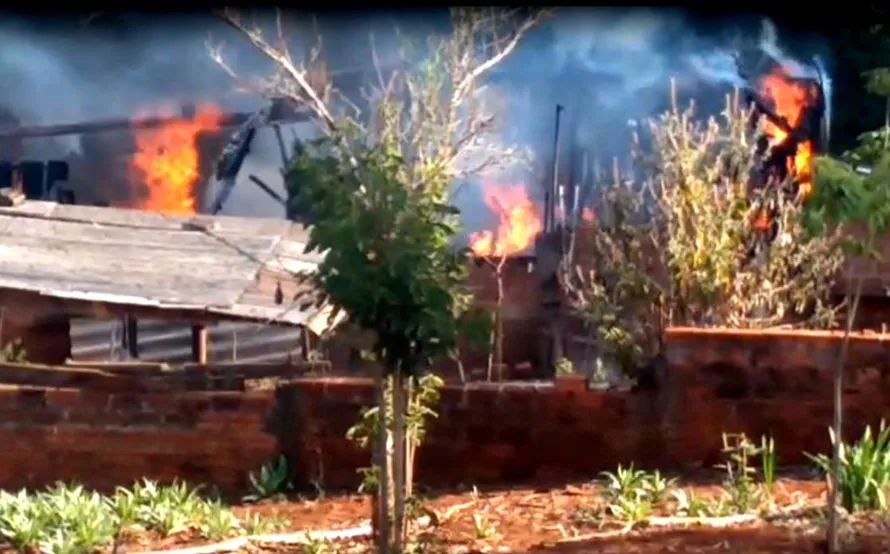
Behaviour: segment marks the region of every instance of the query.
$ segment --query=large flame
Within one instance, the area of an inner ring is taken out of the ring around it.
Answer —
[[[779,68],[761,79],[760,87],[761,93],[772,100],[776,114],[783,118],[793,130],[801,126],[804,111],[818,101],[819,92],[812,86],[808,86],[791,80],[787,71],[783,68]],[[805,198],[812,191],[813,181],[812,171],[813,159],[813,144],[809,139],[798,144],[794,156],[789,159],[789,172],[797,177],[800,194]],[[779,145],[788,139],[788,133],[767,119],[766,130],[771,146]]]
[[[470,248],[477,256],[492,257],[502,257],[521,253],[530,247],[543,227],[535,205],[523,186],[486,186],[483,191],[485,205],[498,216],[499,223],[496,231],[487,230],[470,234]]]
[[[193,188],[199,177],[199,155],[197,147],[197,138],[200,133],[219,130],[222,112],[213,104],[206,104],[199,107],[192,119],[182,118],[156,129],[137,132],[135,137],[136,151],[132,158],[132,165],[145,187],[147,194],[140,205],[140,209],[173,214],[191,214],[195,212],[196,201]]]

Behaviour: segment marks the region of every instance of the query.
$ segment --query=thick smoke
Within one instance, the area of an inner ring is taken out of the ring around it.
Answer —
[[[523,45],[500,70],[499,81],[507,94],[523,87],[530,88],[532,110],[510,112],[509,118],[514,134],[533,146],[535,151],[546,157],[551,151],[554,106],[558,103],[566,108],[563,128],[576,134],[567,141],[578,141],[599,152],[601,158],[608,159],[627,149],[628,122],[653,117],[669,106],[671,80],[675,83],[684,105],[694,98],[703,116],[723,106],[724,92],[747,84],[739,73],[735,55],[756,53],[789,63],[794,73],[807,74],[813,71],[793,60],[780,48],[775,28],[769,23],[750,29],[728,26],[718,34],[712,29],[699,28],[680,12],[670,11],[573,8],[562,10]]]
[[[523,183],[537,196],[552,164],[555,105],[564,105],[561,138],[563,150],[580,144],[606,167],[613,157],[623,158],[628,150],[630,123],[654,116],[670,105],[669,85],[673,78],[683,104],[693,97],[704,114],[722,107],[724,93],[744,84],[738,74],[734,51],[748,49],[787,59],[779,47],[776,30],[755,20],[753,25],[698,23],[678,10],[624,10],[597,8],[565,8],[530,33],[516,51],[491,74],[486,86],[503,110],[499,130],[502,139],[527,148],[535,155],[531,166],[500,178]],[[20,21],[0,24],[0,76],[5,84],[0,103],[14,111],[23,124],[48,124],[130,116],[157,106],[213,101],[227,110],[254,110],[263,102],[256,94],[237,93],[234,81],[208,58],[205,41],[226,42],[225,59],[244,77],[268,77],[273,67],[240,35],[208,14],[189,17],[114,16],[114,25],[54,22],[41,28]],[[384,64],[397,60],[397,26],[402,35],[421,40],[431,33],[447,29],[447,13],[430,11],[424,13],[320,16],[316,22],[305,16],[293,16],[290,37],[296,55],[312,43],[316,28],[323,33],[323,56],[332,71],[347,71],[371,65],[367,37],[373,32],[378,52]],[[263,130],[251,152],[226,211],[254,215],[281,216],[281,208],[246,179],[252,172],[281,192],[280,157],[273,133]],[[469,231],[492,222],[478,195],[478,187],[465,186],[457,197]],[[46,145],[48,141],[34,141],[42,158],[80,148],[77,136]]]
[[[505,177],[521,181],[541,201],[544,181],[550,179],[554,147],[555,105],[564,106],[560,124],[560,158],[566,158],[570,149],[580,147],[589,154],[590,164],[608,171],[614,159],[626,162],[632,133],[640,123],[670,108],[672,81],[682,108],[693,98],[702,117],[722,109],[726,92],[747,85],[739,73],[735,52],[765,54],[784,61],[787,57],[778,45],[775,29],[756,20],[746,25],[693,22],[686,14],[675,10],[584,8],[565,8],[529,35],[516,52],[493,73],[491,83],[506,100],[505,134],[512,140],[533,150],[536,158],[531,171]],[[491,225],[491,215],[479,207],[478,187],[465,187],[463,194],[467,227]]]
[[[141,111],[170,107],[176,110],[185,103],[213,101],[229,109],[242,109],[257,104],[256,99],[235,93],[232,85],[207,56],[204,43],[210,35],[231,36],[226,27],[213,20],[199,18],[161,22],[123,15],[114,17],[113,28],[99,20],[88,26],[83,22],[59,20],[46,24],[9,20],[0,24],[0,40],[5,44],[0,54],[0,78],[6,83],[0,101],[15,112],[23,124],[55,124],[127,117]],[[243,50],[240,65],[253,65],[256,71],[269,71],[269,66],[258,56],[247,56],[253,52]],[[61,149],[78,149],[77,136],[56,140]],[[48,146],[41,141],[31,141],[42,150]]]

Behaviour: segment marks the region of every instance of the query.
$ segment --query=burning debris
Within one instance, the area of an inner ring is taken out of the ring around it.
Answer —
[[[777,62],[773,64],[773,69],[760,78],[756,90],[750,87],[746,92],[747,99],[754,107],[755,122],[763,120],[763,134],[758,140],[758,157],[760,161],[752,187],[761,194],[752,213],[755,228],[763,234],[766,243],[772,242],[779,233],[776,195],[786,195],[803,202],[813,191],[813,159],[817,145],[821,145],[821,135],[825,111],[824,91],[821,80],[815,77],[795,75],[789,66]],[[741,67],[739,73],[744,77]]]
[[[793,176],[799,195],[804,198],[812,192],[812,160],[814,153],[814,146],[818,141],[821,122],[824,111],[821,86],[817,80],[809,78],[795,78],[784,68],[779,66],[760,80],[759,93],[773,105],[772,110],[756,97],[751,98],[757,110],[765,119],[765,138],[761,151],[764,157],[764,184],[774,181],[781,182]]]
[[[156,129],[138,132],[135,136],[136,150],[132,158],[132,166],[144,186],[147,194],[139,208],[171,214],[191,214],[196,212],[196,196],[194,188],[200,177],[200,158],[196,141],[200,133],[220,131],[221,112],[215,105],[207,104],[197,108],[193,117],[176,120]]]

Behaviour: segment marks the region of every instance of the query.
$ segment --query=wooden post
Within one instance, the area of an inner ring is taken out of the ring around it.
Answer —
[[[303,326],[300,330],[301,348],[301,354],[304,361],[308,362],[310,357],[311,347],[311,343],[308,329]]]
[[[199,364],[207,364],[208,358],[208,335],[206,326],[202,325],[193,325],[191,330],[192,338],[192,352],[193,362]]]
[[[125,341],[128,352],[131,358],[135,359],[139,359],[138,338],[138,320],[133,316],[128,314],[125,318]]]

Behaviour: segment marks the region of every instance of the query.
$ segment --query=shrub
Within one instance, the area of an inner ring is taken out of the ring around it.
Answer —
[[[662,504],[675,485],[675,479],[667,479],[658,471],[650,473],[637,469],[632,464],[626,467],[619,465],[615,472],[604,472],[602,475],[605,481],[607,498],[609,502],[608,509],[612,516],[632,524],[640,523],[646,519],[655,508]]]
[[[266,525],[256,516],[243,523],[227,508],[216,500],[208,500],[182,482],[164,487],[146,479],[129,489],[120,488],[111,496],[104,496],[76,485],[58,484],[48,490],[32,493],[23,490],[16,493],[0,492],[0,537],[20,551],[41,551],[53,554],[84,553],[93,552],[116,542],[122,533],[133,525],[164,535],[185,531],[197,532],[204,538],[215,540],[254,529],[275,528],[274,521]]]
[[[637,138],[633,148],[636,175],[632,179],[616,170],[611,183],[599,184],[594,216],[577,231],[571,262],[564,266],[561,277],[572,306],[589,326],[602,354],[628,369],[637,367],[660,352],[662,331],[669,325],[723,326],[763,328],[790,321],[820,328],[834,323],[836,310],[828,304],[830,290],[843,258],[840,230],[834,229],[815,236],[804,228],[800,202],[776,190],[754,193],[750,187],[757,161],[755,132],[749,127],[750,112],[739,107],[737,100],[729,99],[721,117],[697,122],[692,110],[672,109],[648,126],[650,147]],[[778,231],[768,245],[763,239],[761,206],[772,206]]]
[[[259,473],[250,473],[249,478],[251,486],[251,491],[249,495],[245,497],[245,501],[256,501],[271,498],[282,494],[286,491],[291,488],[288,463],[285,455],[280,455],[276,461],[264,464],[260,469]]]
[[[839,486],[842,504],[846,510],[851,512],[859,510],[884,509],[888,507],[887,496],[890,491],[890,430],[882,419],[877,434],[873,434],[871,427],[867,426],[861,438],[851,445],[840,443],[840,464],[841,474]],[[823,454],[813,455],[807,454],[825,473],[830,472],[831,458]],[[830,428],[830,438],[832,445],[836,444],[836,436]]]

